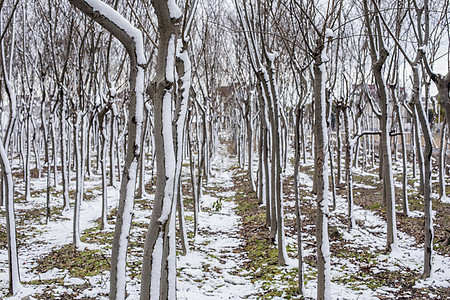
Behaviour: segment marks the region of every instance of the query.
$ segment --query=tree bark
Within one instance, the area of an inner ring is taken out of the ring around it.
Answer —
[[[304,295],[303,272],[303,261],[302,238],[302,231],[301,212],[301,208],[298,189],[299,188],[298,183],[299,164],[300,156],[300,121],[301,109],[297,107],[296,112],[296,116],[294,130],[295,130],[294,137],[295,150],[294,167],[294,185],[295,207],[296,216],[297,236],[297,245],[298,267],[298,283],[299,295]]]
[[[345,160],[346,176],[347,192],[348,214],[347,219],[348,217],[348,228],[350,229],[354,228],[355,224],[353,213],[353,208],[354,204],[353,197],[353,189],[352,166],[353,168],[352,159],[352,155],[353,149],[352,140],[350,137],[348,117],[348,112],[349,108],[346,104],[343,108],[344,121],[345,135]]]
[[[327,132],[326,119],[325,78],[326,74],[325,67],[325,62],[322,57],[323,45],[319,44],[316,49],[313,68],[314,76],[314,81],[313,85],[314,91],[314,101],[315,121],[314,125],[315,129],[314,139],[315,165],[316,199],[317,203],[316,230],[317,256],[318,276],[317,299],[322,300],[330,299],[331,270],[330,261],[330,255],[328,231],[328,191],[329,187],[328,180],[327,151],[328,137]]]
[[[409,210],[408,193],[407,184],[408,186],[407,177],[407,154],[406,147],[407,147],[402,117],[400,111],[400,107],[397,107],[397,117],[399,124],[399,131],[401,132],[402,152],[402,165],[403,169],[402,182],[402,197],[403,215],[405,216],[409,216]]]
[[[439,159],[439,196],[442,202],[444,200],[447,198],[446,193],[445,172],[445,168],[446,164],[445,163],[446,158],[447,142],[448,136],[449,136],[447,128],[447,123],[444,119],[443,124],[441,130],[440,146]]]
[[[181,10],[172,1],[170,6],[167,0],[153,0],[152,2],[158,21],[158,27],[159,39],[156,71],[156,76],[147,90],[154,102],[154,131],[157,171],[157,179],[153,210],[150,224],[147,233],[144,248],[143,266],[142,271],[140,300],[170,299],[176,299],[176,269],[175,224],[176,201],[174,187],[176,161],[173,142],[172,113],[172,106],[174,87],[176,45],[180,31]]]

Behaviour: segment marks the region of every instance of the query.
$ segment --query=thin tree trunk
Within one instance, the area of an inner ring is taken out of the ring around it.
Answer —
[[[408,190],[407,187],[408,184],[407,179],[407,157],[406,146],[407,148],[403,123],[401,114],[400,109],[400,107],[397,107],[397,111],[396,111],[399,127],[400,133],[401,131],[402,153],[402,164],[403,168],[402,183],[402,198],[403,215],[405,216],[409,216]]]
[[[380,152],[380,171],[382,172],[383,186],[383,202],[385,203],[387,224],[387,241],[386,248],[390,250],[397,245],[397,233],[395,207],[395,195],[393,175],[392,170],[391,147],[390,142],[388,112],[388,104],[386,86],[383,76],[383,66],[389,54],[385,48],[383,38],[381,35],[381,27],[379,19],[375,18],[376,29],[375,34],[372,28],[371,21],[369,16],[368,1],[364,0],[363,3],[365,25],[368,32],[370,54],[372,61],[372,70],[374,75],[381,112],[380,127],[381,131]],[[375,45],[375,38],[378,43],[377,48]]]
[[[314,73],[314,92],[315,140],[314,144],[315,154],[315,173],[317,210],[316,223],[317,264],[318,274],[317,299],[322,300],[330,299],[330,293],[331,273],[328,228],[328,186],[327,143],[326,111],[325,78],[326,74],[325,67],[325,63],[322,59],[321,53],[323,51],[323,45],[316,46],[321,50],[318,55],[316,55],[313,69]]]
[[[51,121],[50,126],[51,132],[52,152],[53,175],[53,184],[55,188],[58,184],[57,175],[57,145],[58,143],[56,139],[56,133],[55,122]],[[51,116],[51,120],[56,119],[54,114]],[[50,169],[50,164],[49,167]]]
[[[439,161],[439,196],[442,202],[446,202],[447,197],[446,194],[445,173],[445,169],[446,163],[445,165],[446,156],[447,144],[447,140],[449,135],[446,127],[447,123],[444,119],[443,124],[441,130],[440,144]]]
[[[17,249],[16,226],[15,219],[14,206],[13,183],[12,173],[9,161],[3,143],[0,143],[0,160],[2,167],[3,175],[5,179],[5,185],[4,192],[6,196],[5,206],[6,210],[6,221],[7,231],[8,251],[9,277],[9,289],[11,294],[15,295],[21,287],[19,269]]]
[[[117,143],[116,119],[117,110],[115,105],[113,102],[111,110],[110,125],[110,147],[109,152],[110,160],[110,186],[116,186],[116,165],[115,146]]]
[[[31,155],[31,111],[29,111],[27,115],[26,122],[26,149],[24,167],[25,194],[25,198],[27,201],[30,200],[30,179],[31,173],[30,175]],[[29,104],[32,105],[32,103]]]
[[[79,224],[80,220],[80,214],[81,204],[83,197],[83,184],[82,184],[84,173],[83,175],[82,168],[83,161],[82,158],[82,143],[80,135],[81,127],[85,124],[82,120],[81,112],[77,112],[76,115],[75,125],[74,132],[74,141],[76,177],[76,194],[74,204],[73,230],[73,245],[75,249],[78,249],[81,245]]]
[[[345,106],[343,109],[344,120],[345,134],[345,162],[346,174],[347,192],[348,214],[347,216],[348,220],[348,228],[351,229],[355,227],[355,221],[353,213],[354,200],[353,199],[353,190],[352,167],[353,167],[352,160],[352,153],[353,148],[352,141],[350,137],[348,117],[348,113],[349,107]]]
[[[142,198],[142,197],[145,192],[145,153],[144,148],[147,135],[148,126],[149,110],[150,109],[145,108],[144,117],[144,121],[142,138],[141,143],[141,153],[139,159],[139,170],[138,187],[137,191],[136,198]]]
[[[184,207],[182,189],[182,167],[185,133],[186,120],[188,110],[189,94],[191,86],[191,64],[188,52],[188,42],[181,39],[178,41],[179,45],[176,56],[176,69],[178,76],[178,94],[175,111],[173,134],[175,158],[174,196],[177,202],[177,208],[179,215],[179,234],[181,238],[182,254],[185,255],[189,253],[189,247],[185,222]]]
[[[425,231],[424,254],[424,271],[421,277],[424,278],[430,278],[432,271],[433,234],[432,204],[431,199],[431,159],[433,147],[432,144],[432,138],[431,131],[429,126],[428,119],[421,102],[421,90],[420,88],[421,82],[417,64],[412,66],[413,72],[413,96],[414,114],[417,115],[421,125],[425,146],[423,153],[424,163],[424,188],[423,188],[425,215]]]
[[[67,150],[66,146],[67,141],[66,134],[65,117],[66,119],[64,104],[62,91],[60,91],[60,115],[61,113],[60,122],[60,138],[61,166],[62,174],[63,196],[63,201],[64,211],[68,211],[70,209],[69,202],[69,188],[68,186],[70,179],[68,175],[68,169],[70,169],[70,159],[66,159],[67,155]],[[56,156],[55,159],[56,161]]]
[[[107,212],[108,208],[107,195],[107,172],[106,168],[107,164],[106,160],[107,158],[107,148],[106,150],[107,135],[105,123],[105,115],[110,106],[106,106],[100,111],[98,115],[99,123],[100,143],[101,147],[100,152],[100,159],[99,157],[101,167],[102,187],[102,210],[100,222],[100,230],[106,229],[107,221]]]
[[[302,239],[302,235],[301,212],[301,208],[298,190],[299,186],[298,178],[300,154],[300,145],[299,141],[300,135],[299,128],[300,130],[300,119],[301,109],[297,108],[296,115],[296,123],[294,127],[295,132],[294,139],[295,149],[294,172],[294,184],[295,206],[296,215],[297,237],[297,246],[298,268],[298,283],[299,295],[304,295],[303,272],[303,262]]]
[[[197,197],[197,187],[195,177],[195,162],[193,158],[193,152],[190,133],[187,133],[188,145],[189,151],[188,149],[189,155],[190,166],[191,186],[193,203],[194,215],[194,237],[197,236],[198,232],[198,218],[200,207],[199,199]],[[189,112],[189,120],[190,118],[191,112],[190,114]]]
[[[336,208],[336,187],[334,167],[333,157],[332,152],[333,154],[331,143],[328,143],[328,149],[327,149],[330,154],[330,169],[331,177],[330,175],[331,180],[332,198],[332,210],[334,211]]]
[[[256,193],[256,189],[253,171],[253,165],[252,144],[253,140],[252,139],[253,135],[252,131],[253,131],[252,125],[253,107],[253,103],[252,98],[254,97],[250,94],[248,97],[247,112],[247,116],[246,120],[247,124],[246,129],[247,127],[248,156],[248,175],[250,183],[251,191]]]
[[[266,201],[264,193],[264,180],[263,159],[264,161],[263,154],[264,156],[263,147],[263,119],[262,115],[263,113],[262,110],[260,115],[259,130],[259,141],[258,146],[259,144],[258,151],[258,179],[258,204],[266,206]]]
[[[425,173],[424,166],[424,159],[422,149],[422,142],[421,140],[422,136],[420,133],[420,128],[419,119],[417,114],[417,110],[414,109],[414,107],[410,107],[413,114],[414,130],[415,130],[414,134],[415,140],[415,151],[417,159],[417,163],[419,171],[419,191],[423,196],[424,190],[424,180],[425,182],[424,175],[424,171]]]
[[[341,120],[340,122],[341,107],[339,104],[336,109],[336,131],[337,147],[336,152],[337,156],[336,161],[337,159],[337,184],[339,185],[341,182],[342,175],[341,174],[341,169],[342,171],[341,164],[341,148],[342,150],[341,143],[341,137],[340,130]]]

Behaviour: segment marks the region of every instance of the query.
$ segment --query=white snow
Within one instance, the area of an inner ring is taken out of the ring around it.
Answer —
[[[172,124],[172,95],[171,91],[166,91],[163,98],[162,117],[163,118],[162,122],[163,124],[162,133],[164,141],[164,151],[165,169],[166,183],[165,187],[164,194],[165,199],[172,199],[174,186],[175,166],[175,156],[173,143]],[[173,205],[172,201],[163,201],[163,206],[159,222],[164,223],[168,219]]]
[[[175,42],[176,44],[176,39],[174,34],[173,33],[170,37],[168,44],[167,50],[166,67],[166,80],[170,82],[174,82],[175,70],[175,55],[176,47]]]
[[[144,52],[143,40],[141,31],[136,28],[126,19],[120,14],[111,7],[102,1],[98,0],[83,0],[92,7],[94,11],[98,12],[106,18],[110,20],[117,26],[129,35],[134,41],[136,45],[136,49],[137,63],[143,66],[146,62]]]
[[[162,263],[163,247],[163,233],[164,232],[160,231],[153,250],[152,257],[152,267],[151,280],[150,299],[159,299],[160,285],[160,281],[162,268],[161,261]]]
[[[177,5],[175,0],[168,0],[167,3],[170,17],[174,19],[178,19],[181,18],[182,14],[181,10],[178,5]]]
[[[275,60],[279,55],[279,53],[275,51],[271,52],[268,52],[267,55],[269,60],[270,60],[273,64]]]
[[[177,284],[178,292],[178,299],[242,299],[248,297],[250,298],[259,291],[259,283],[252,283],[239,268],[245,259],[242,254],[236,251],[243,244],[238,231],[239,217],[232,211],[237,204],[228,199],[236,193],[232,190],[233,184],[231,180],[232,174],[228,169],[231,165],[236,164],[236,160],[226,157],[224,147],[220,145],[218,155],[212,163],[212,175],[208,186],[201,200],[202,211],[199,216],[199,233],[196,237],[194,246],[190,254],[178,257],[178,268],[180,273]],[[215,210],[213,206],[217,201],[221,201],[221,210]],[[215,187],[231,189],[223,192],[215,193]],[[211,187],[213,192],[208,192],[208,187]],[[205,272],[205,268],[210,271]]]
[[[442,197],[441,197],[440,201],[443,203],[450,203],[450,197],[449,197],[445,195]]]
[[[28,224],[30,233],[35,231],[39,233],[36,236],[30,235],[28,243],[19,247],[19,251],[20,277],[22,282],[28,282],[32,280],[45,280],[63,277],[68,282],[74,282],[78,279],[70,278],[67,270],[53,269],[41,274],[37,274],[32,270],[35,265],[35,260],[45,254],[49,252],[49,249],[58,248],[64,245],[72,243],[72,235],[73,223],[71,218],[72,212],[65,211],[60,219],[51,221],[47,224]],[[92,201],[83,201],[81,205],[80,233],[81,232],[96,225],[93,221],[100,217],[101,197],[100,191],[96,190],[96,198]],[[45,206],[45,193],[41,195],[32,197],[28,203],[20,203],[16,204],[16,209],[26,209],[39,208]],[[7,298],[12,300],[21,299],[30,295],[41,292],[45,287],[45,285],[27,285],[22,288],[16,296]],[[118,197],[118,190],[112,187],[108,187],[108,203],[110,209],[117,205]],[[5,270],[4,265],[0,265],[0,287],[2,292],[6,290],[9,282],[8,276]],[[101,285],[97,286],[99,280],[95,280],[95,284],[92,293],[96,295],[101,292],[108,292],[109,286]],[[46,179],[42,178],[34,181],[34,189],[43,191],[46,187]],[[0,261],[7,261],[7,252],[2,249],[0,251]],[[52,198],[51,206],[61,205],[61,198]],[[91,189],[97,185],[90,182],[86,182],[86,189]],[[16,183],[16,189],[22,190],[25,186],[21,183]],[[89,243],[88,248],[93,249],[102,247]],[[58,288],[61,293],[66,292],[70,285],[65,288]],[[105,282],[105,275],[98,275],[93,277],[102,278]],[[100,177],[94,177],[98,184],[100,184]],[[5,297],[0,291],[0,298]],[[109,282],[109,273],[106,281]],[[58,187],[60,193],[62,187]]]
[[[325,33],[325,38],[334,38],[335,36],[335,34],[333,30],[329,28],[326,28]]]

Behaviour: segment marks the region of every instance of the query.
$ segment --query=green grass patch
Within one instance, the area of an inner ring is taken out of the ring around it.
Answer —
[[[248,256],[251,261],[249,265],[250,269],[254,271],[253,276],[258,279],[267,280],[271,280],[273,276],[280,273],[280,269],[278,266],[278,254],[277,250],[268,238],[264,238],[254,238],[249,241],[246,247],[246,249]]]
[[[298,269],[296,268],[285,270],[278,266],[278,251],[268,238],[258,237],[250,240],[247,245],[246,248],[247,253],[250,260],[249,267],[252,271],[252,281],[258,280],[262,282],[262,287],[264,292],[257,296],[260,299],[271,299],[275,297],[283,297],[283,299],[291,299],[297,297],[298,293]],[[277,282],[277,286],[273,284]]]
[[[423,196],[416,190],[408,190],[408,198],[409,206],[410,210],[416,210],[423,211],[424,207]]]
[[[378,202],[379,201],[374,201],[369,207],[368,205],[368,209],[376,211],[374,210],[381,210],[382,208],[382,203]]]
[[[127,261],[127,275],[131,276],[129,277],[133,279],[138,278],[140,281],[142,269],[142,259],[137,259],[139,260]]]
[[[358,261],[364,263],[369,264],[371,263],[376,264],[376,259],[377,255],[375,253],[365,250],[360,251],[356,251],[351,249],[344,248],[341,252],[337,253],[336,257],[340,257],[350,259],[350,261]]]
[[[35,272],[40,273],[44,273],[55,268],[61,269],[69,271],[70,276],[75,277],[83,278],[87,276],[93,276],[110,269],[109,259],[98,250],[88,250],[88,249],[81,251],[74,249],[73,245],[68,244],[58,249],[54,249],[47,254],[36,261],[37,265],[34,269]]]
[[[355,174],[353,174],[353,180],[354,182],[371,186],[378,186],[382,183],[380,182],[382,181],[378,180],[378,177],[369,176],[366,176]]]
[[[46,280],[42,279],[32,280],[28,282],[24,282],[27,284],[34,285],[62,285],[64,282],[64,277],[57,277],[59,278],[45,279]]]
[[[370,266],[362,268],[357,272],[344,275],[344,276],[332,279],[332,281],[347,285],[353,290],[357,291],[360,290],[364,290],[366,287],[372,290],[375,290],[382,287],[398,287],[400,284],[404,287],[413,287],[416,281],[418,275],[413,272],[393,271],[383,270],[375,274],[372,269],[376,270],[376,266]]]
[[[242,218],[243,228],[244,229],[247,241],[245,247],[249,260],[245,267],[250,272],[253,282],[258,281],[262,283],[262,288],[263,292],[257,295],[258,299],[271,299],[275,297],[281,297],[284,299],[290,299],[298,297],[298,282],[297,269],[284,269],[278,265],[278,251],[275,245],[271,241],[268,235],[268,229],[264,226],[265,222],[265,209],[259,206],[258,200],[254,193],[237,190],[234,199],[237,204],[235,209],[237,213]],[[241,182],[247,181],[245,175],[241,176],[235,176],[235,180]],[[295,250],[287,248],[290,253]]]
[[[95,244],[106,245],[111,246],[113,241],[114,231],[101,231],[99,227],[100,226],[96,226],[85,230],[80,238],[82,242],[90,243]]]

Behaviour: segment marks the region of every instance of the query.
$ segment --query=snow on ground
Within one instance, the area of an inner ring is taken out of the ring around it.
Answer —
[[[356,222],[356,227],[349,231],[346,225],[342,223],[342,218],[347,216],[347,199],[341,196],[336,197],[336,210],[330,213],[329,225],[336,227],[347,243],[347,248],[352,251],[357,251],[361,256],[368,255],[366,267],[375,273],[387,270],[393,272],[400,272],[405,275],[409,272],[415,272],[419,274],[423,273],[423,259],[424,255],[423,244],[417,246],[414,238],[398,230],[398,248],[388,254],[384,254],[386,245],[386,235],[387,227],[386,222],[372,211],[366,210],[354,204],[354,214]],[[359,271],[361,266],[355,264],[353,258],[331,256],[332,274],[331,294],[333,299],[395,299],[394,292],[399,290],[383,286],[369,288],[366,281],[353,281],[351,286],[340,284],[336,281],[349,279]],[[450,288],[450,257],[433,252],[434,268],[433,276],[426,280],[418,280],[413,288],[445,287]],[[305,297],[316,298],[316,283],[313,279],[306,284]],[[300,172],[299,176],[301,184],[307,185],[310,191],[312,188],[312,180],[308,174]],[[376,189],[376,187],[365,184],[354,183],[354,186],[369,189]],[[422,217],[424,212],[416,211],[411,211],[412,217]],[[315,238],[302,234],[303,241],[311,241]],[[304,256],[315,254],[310,248],[304,251]],[[315,272],[315,269],[306,267],[307,272]],[[315,198],[307,197],[312,204]],[[312,166],[312,160],[307,163]],[[433,298],[432,293],[427,296]],[[371,281],[369,276],[367,282]],[[403,296],[407,298],[409,294]]]
[[[188,255],[179,257],[178,267],[179,271],[178,282],[178,299],[239,299],[250,298],[258,292],[258,285],[251,282],[240,266],[246,258],[239,248],[243,242],[239,234],[239,218],[234,211],[235,203],[231,200],[234,196],[231,166],[237,164],[235,160],[227,157],[224,148],[219,147],[220,153],[212,163],[212,175],[202,198],[201,205],[202,210],[199,214],[199,234],[194,241],[194,247]]]
[[[60,288],[59,293],[72,291],[70,286],[83,284],[85,280],[78,278],[70,278],[67,270],[54,269],[42,274],[37,274],[32,270],[36,265],[36,260],[51,251],[51,249],[58,248],[64,245],[72,243],[73,221],[72,223],[73,209],[69,211],[63,212],[61,216],[52,215],[49,224],[45,224],[45,211],[38,215],[38,221],[26,225],[26,233],[30,237],[25,243],[19,244],[19,254],[20,276],[22,283],[39,280],[48,280],[62,277],[67,288]],[[94,220],[98,219],[101,215],[101,191],[98,187],[100,181],[100,177],[93,176],[93,180],[85,181],[85,187],[86,193],[91,193],[93,196],[92,200],[82,202],[81,206],[80,231],[82,232],[87,229],[96,226]],[[45,196],[46,184],[45,179],[33,180],[33,190],[42,191],[36,196],[31,198],[27,203],[25,201],[15,202],[15,211],[28,210],[33,211],[46,207],[46,200]],[[0,249],[0,256],[0,298],[5,297],[8,286],[8,274],[7,253],[6,249]],[[24,285],[24,288],[14,297],[6,298],[9,299],[21,299],[26,296],[42,291],[46,285]],[[117,205],[118,199],[118,189],[109,186],[108,191],[108,206],[110,210]],[[51,207],[58,207],[62,206],[62,200],[52,196]],[[109,274],[104,274],[95,276],[89,280],[96,282],[99,281],[105,281],[105,275],[109,278]],[[97,244],[82,244],[90,249],[101,249]],[[107,291],[103,288],[99,288],[94,291],[95,293]],[[23,188],[22,184],[18,183],[16,187],[19,191]]]
[[[179,273],[177,286],[179,299],[240,299],[250,296],[258,291],[258,285],[252,284],[249,278],[244,275],[245,271],[240,268],[245,256],[239,249],[242,241],[239,235],[239,218],[234,212],[232,172],[228,169],[237,162],[229,158],[221,146],[220,153],[212,163],[212,175],[202,198],[198,236],[191,240],[189,255],[178,257],[178,266]],[[99,299],[108,299],[100,295],[109,292],[109,272],[106,271],[100,274],[83,279],[70,276],[69,271],[55,268],[39,275],[33,269],[36,265],[35,261],[53,249],[72,243],[72,224],[73,210],[62,212],[62,216],[52,218],[48,225],[44,223],[45,218],[42,214],[37,222],[30,223],[26,233],[31,235],[29,240],[19,248],[19,257],[21,277],[22,282],[63,278],[63,285],[53,289],[52,293],[56,296],[72,292],[72,286],[81,285],[88,281],[92,287],[83,291],[83,296]],[[100,177],[93,176],[85,181],[85,191],[93,196],[91,200],[82,202],[80,232],[98,225],[93,221],[100,217],[101,209],[101,200]],[[27,204],[23,201],[16,204],[16,211],[41,209],[45,207],[45,193],[46,183],[44,179],[38,180],[33,181],[33,190],[39,191]],[[8,285],[7,249],[1,249],[0,257],[0,299],[6,296]],[[20,293],[7,299],[18,299],[44,291],[47,285],[35,285],[25,284]],[[139,299],[139,279],[127,277],[127,300]],[[133,222],[149,224],[151,210],[140,209],[136,204]],[[117,206],[119,193],[118,189],[109,186],[108,191],[109,210]],[[128,262],[140,262],[142,249],[133,249],[129,255]],[[110,248],[96,244],[83,244],[90,249],[101,249],[106,255],[110,255]],[[133,225],[131,235],[133,240],[147,230]],[[188,222],[188,232],[193,232],[192,212],[187,210]],[[62,200],[54,197],[50,205],[60,207]],[[18,180],[15,190],[22,191],[25,186]],[[145,201],[151,201],[154,195],[145,195]],[[113,225],[105,230],[110,233],[114,230]]]
[[[344,238],[349,243],[349,248],[358,249],[363,249],[369,247],[368,251],[375,256],[368,263],[368,268],[373,268],[375,273],[377,269],[381,270],[385,269],[393,272],[398,271],[405,274],[411,270],[421,274],[423,270],[423,258],[424,254],[423,245],[416,246],[414,238],[398,230],[398,248],[389,254],[383,254],[386,244],[386,222],[372,212],[355,205],[354,210],[355,220],[359,221],[354,229],[348,231],[336,217],[337,215],[346,216],[346,199],[339,197],[337,199],[336,211],[332,213],[330,224],[338,227]],[[450,287],[450,272],[447,272],[450,267],[450,257],[446,257],[434,252],[434,260],[435,272],[431,280],[424,281],[420,281],[416,284],[416,288],[421,287]],[[361,281],[359,288],[368,290],[360,291],[348,290],[344,297],[344,291],[333,288],[336,298],[341,297],[345,299],[379,299],[379,296],[392,296],[390,288],[382,287],[371,290]],[[340,268],[334,269],[333,279],[349,276],[354,272],[359,270],[353,268],[351,261],[336,257],[332,257],[332,263],[345,266],[345,271]]]

